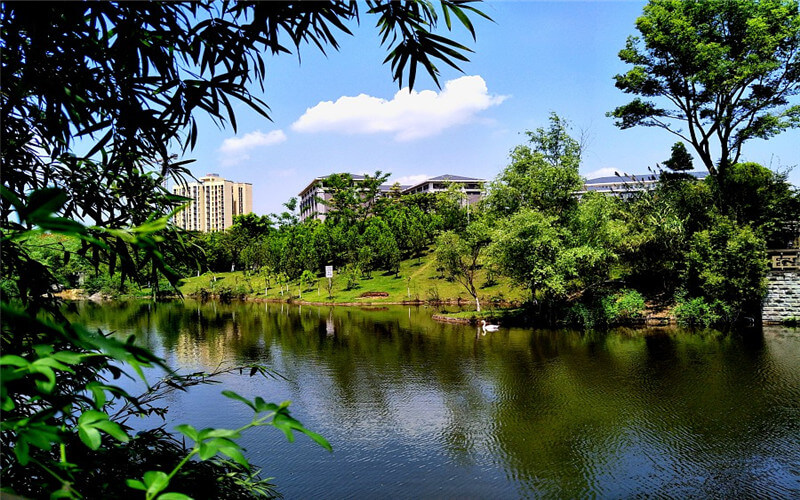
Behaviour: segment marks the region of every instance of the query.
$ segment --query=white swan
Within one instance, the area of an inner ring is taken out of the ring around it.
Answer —
[[[485,332],[493,332],[498,330],[499,326],[497,325],[487,324],[485,320],[482,320],[482,330]]]

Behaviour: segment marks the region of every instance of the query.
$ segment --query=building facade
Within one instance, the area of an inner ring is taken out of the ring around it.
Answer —
[[[447,191],[450,186],[454,186],[459,191],[465,194],[466,200],[469,204],[475,204],[484,196],[486,180],[448,174],[437,176],[411,186],[403,186],[402,194],[406,195],[422,193],[434,193]]]
[[[400,185],[384,184],[380,186],[379,196],[385,196],[394,191],[399,191],[400,195],[444,192],[451,186],[465,194],[465,203],[473,204],[478,202],[484,195],[486,180],[447,174],[434,177],[413,185]],[[331,197],[325,186],[327,176],[314,178],[299,194],[299,209],[301,221],[311,217],[324,221],[329,208],[327,204]],[[350,174],[356,184],[364,180],[364,175]]]
[[[252,183],[239,183],[224,179],[217,174],[212,173],[200,178],[198,182],[193,182],[173,186],[172,193],[190,199],[188,206],[177,214],[172,220],[175,225],[186,230],[204,232],[223,231],[232,225],[234,216],[247,214],[252,212]]]
[[[579,196],[591,192],[595,192],[613,195],[623,198],[628,198],[639,192],[654,190],[657,186],[661,175],[660,171],[655,173],[641,174],[636,175],[622,174],[611,176],[589,179],[585,181],[583,189],[575,193]],[[707,172],[687,172],[687,174],[699,180],[703,179],[708,175]]]

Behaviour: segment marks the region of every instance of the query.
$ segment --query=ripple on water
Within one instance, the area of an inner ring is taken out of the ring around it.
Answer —
[[[168,333],[151,327],[153,345],[163,345],[169,359],[192,367],[211,368],[221,361],[251,360],[255,353],[269,353],[268,363],[287,378],[269,382],[235,379],[231,388],[247,396],[262,395],[273,400],[291,399],[293,415],[331,440],[335,450],[331,455],[303,437],[291,444],[278,432],[247,432],[243,442],[254,462],[275,480],[287,498],[442,498],[588,497],[729,498],[800,498],[800,337],[768,335],[754,341],[726,335],[688,335],[666,332],[652,338],[634,334],[583,335],[562,331],[536,332],[514,329],[474,340],[474,331],[435,324],[420,311],[407,309],[364,312],[356,309],[323,310],[318,321],[307,310],[262,308],[257,322],[235,305],[191,305],[187,314],[184,304],[162,304],[152,314],[171,314]],[[176,413],[194,425],[226,427],[247,417],[210,396],[181,396],[169,401]],[[126,331],[127,314],[107,314],[93,323],[108,330]],[[207,315],[200,336],[194,322]]]

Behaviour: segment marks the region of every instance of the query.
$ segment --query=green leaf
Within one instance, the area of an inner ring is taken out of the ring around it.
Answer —
[[[303,433],[309,437],[315,442],[327,450],[333,452],[332,447],[328,441],[321,435],[302,427],[299,431]]]
[[[52,355],[53,358],[64,363],[72,365],[75,364],[79,364],[86,357],[82,354],[68,351],[60,351],[53,354]]]
[[[33,372],[34,369],[38,370],[39,367],[44,366],[63,371],[67,371],[72,372],[70,368],[54,358],[50,357],[45,357],[36,360],[33,362],[31,368]]]
[[[103,431],[111,436],[121,442],[128,442],[130,439],[128,435],[118,423],[108,420],[106,421],[101,421],[94,424],[95,428]]]
[[[184,494],[175,492],[170,492],[159,495],[156,500],[192,500],[192,498]]]
[[[144,491],[147,489],[143,482],[133,479],[128,479],[127,478],[126,483],[130,488]]]
[[[52,353],[54,350],[53,346],[41,344],[33,346],[34,351],[39,358],[45,357]]]
[[[181,424],[176,427],[176,430],[188,437],[194,441],[200,441],[198,431],[192,426],[188,424]]]
[[[156,500],[192,500],[192,498],[184,494],[175,492],[170,492],[159,495]]]
[[[44,188],[33,191],[28,197],[28,206],[23,209],[20,213],[20,217],[33,222],[34,220],[47,217],[57,212],[67,202],[67,194],[65,190],[60,188]]]
[[[204,435],[204,438],[218,438],[237,439],[241,437],[240,432],[234,430],[224,429],[214,429]]]
[[[97,381],[93,381],[86,385],[87,389],[91,391],[97,408],[102,408],[105,404],[107,400],[105,393],[105,386]]]
[[[246,458],[241,451],[240,447],[223,447],[219,449],[219,452],[229,457],[241,465],[249,469],[250,467],[250,463]]]
[[[153,497],[167,487],[169,483],[169,479],[167,474],[161,471],[149,471],[144,474],[144,483],[147,487],[146,493],[148,497]]]
[[[20,432],[20,436],[27,442],[36,447],[44,450],[48,450],[52,448],[53,443],[62,442],[58,434],[58,428],[44,424],[38,424],[27,429],[23,432]]]
[[[60,489],[50,494],[50,500],[61,498],[68,498],[72,499],[76,498],[73,491],[65,489]]]
[[[32,364],[30,368],[32,373],[38,373],[45,376],[47,380],[43,380],[39,379],[35,380],[35,384],[40,391],[46,394],[51,393],[55,386],[56,380],[54,371],[50,367],[44,366],[35,366]]]
[[[14,207],[18,212],[22,209],[23,205],[21,201],[12,191],[8,189],[4,186],[0,186],[0,196],[4,199],[8,200]]]
[[[104,420],[108,420],[108,415],[100,411],[94,410],[88,410],[79,416],[79,425],[83,425],[90,424]]]
[[[23,466],[27,465],[29,461],[29,447],[26,441],[22,440],[18,440],[15,444],[13,450],[18,462]]]
[[[209,443],[200,443],[198,451],[198,457],[202,460],[207,460],[212,457],[216,455],[218,451],[218,448]]]
[[[228,390],[224,390],[221,394],[227,397],[244,403],[250,407],[255,411],[259,411],[253,403],[245,398],[241,396],[233,391]]]
[[[99,449],[101,442],[101,437],[99,431],[92,427],[79,427],[78,433],[81,440],[86,446],[93,450]]]
[[[9,396],[4,394],[2,398],[2,402],[0,404],[0,410],[5,411],[5,412],[13,410],[15,407],[14,401]]]
[[[31,363],[23,358],[19,356],[15,355],[4,355],[0,357],[0,365],[8,365],[20,367],[26,367]]]
[[[268,403],[264,401],[262,397],[257,397],[254,399],[255,405],[255,409],[257,413],[272,411],[276,411],[279,409],[278,405],[272,403]]]

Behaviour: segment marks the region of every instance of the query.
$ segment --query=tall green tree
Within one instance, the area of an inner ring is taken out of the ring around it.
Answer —
[[[491,184],[485,204],[489,212],[497,217],[507,217],[523,209],[541,210],[559,216],[564,215],[575,207],[577,201],[573,194],[584,185],[579,170],[581,159],[581,144],[569,135],[569,123],[553,112],[549,118],[549,127],[526,132],[528,143],[515,147],[510,156],[511,162]]]
[[[491,240],[488,226],[482,221],[472,221],[461,234],[451,231],[444,232],[438,238],[436,248],[436,261],[442,268],[446,276],[460,283],[467,291],[475,302],[477,311],[481,312],[481,308],[476,283],[479,262]]]
[[[794,97],[800,92],[800,14],[797,0],[651,0],[635,23],[640,35],[629,37],[625,48],[619,52],[620,59],[633,66],[627,73],[615,75],[616,86],[625,93],[641,96],[609,113],[623,129],[637,126],[658,127],[676,135],[693,147],[711,175],[724,174],[726,169],[739,161],[744,143],[753,138],[768,139],[788,129],[800,126],[800,106]]]
[[[357,222],[362,222],[373,213],[373,208],[379,198],[380,186],[388,179],[389,175],[377,170],[374,175],[365,175],[360,179],[356,180],[349,173],[332,174],[320,181],[328,196],[327,200],[318,200],[322,203],[326,204],[328,209],[326,219],[330,218],[335,222],[343,221],[349,224]]]
[[[512,279],[514,283],[529,291],[532,300],[541,301],[550,301],[563,298],[567,295],[566,279],[562,262],[565,250],[564,237],[564,229],[557,221],[555,216],[531,209],[523,209],[500,223],[493,234],[492,243],[488,250],[489,257],[501,272]]]

